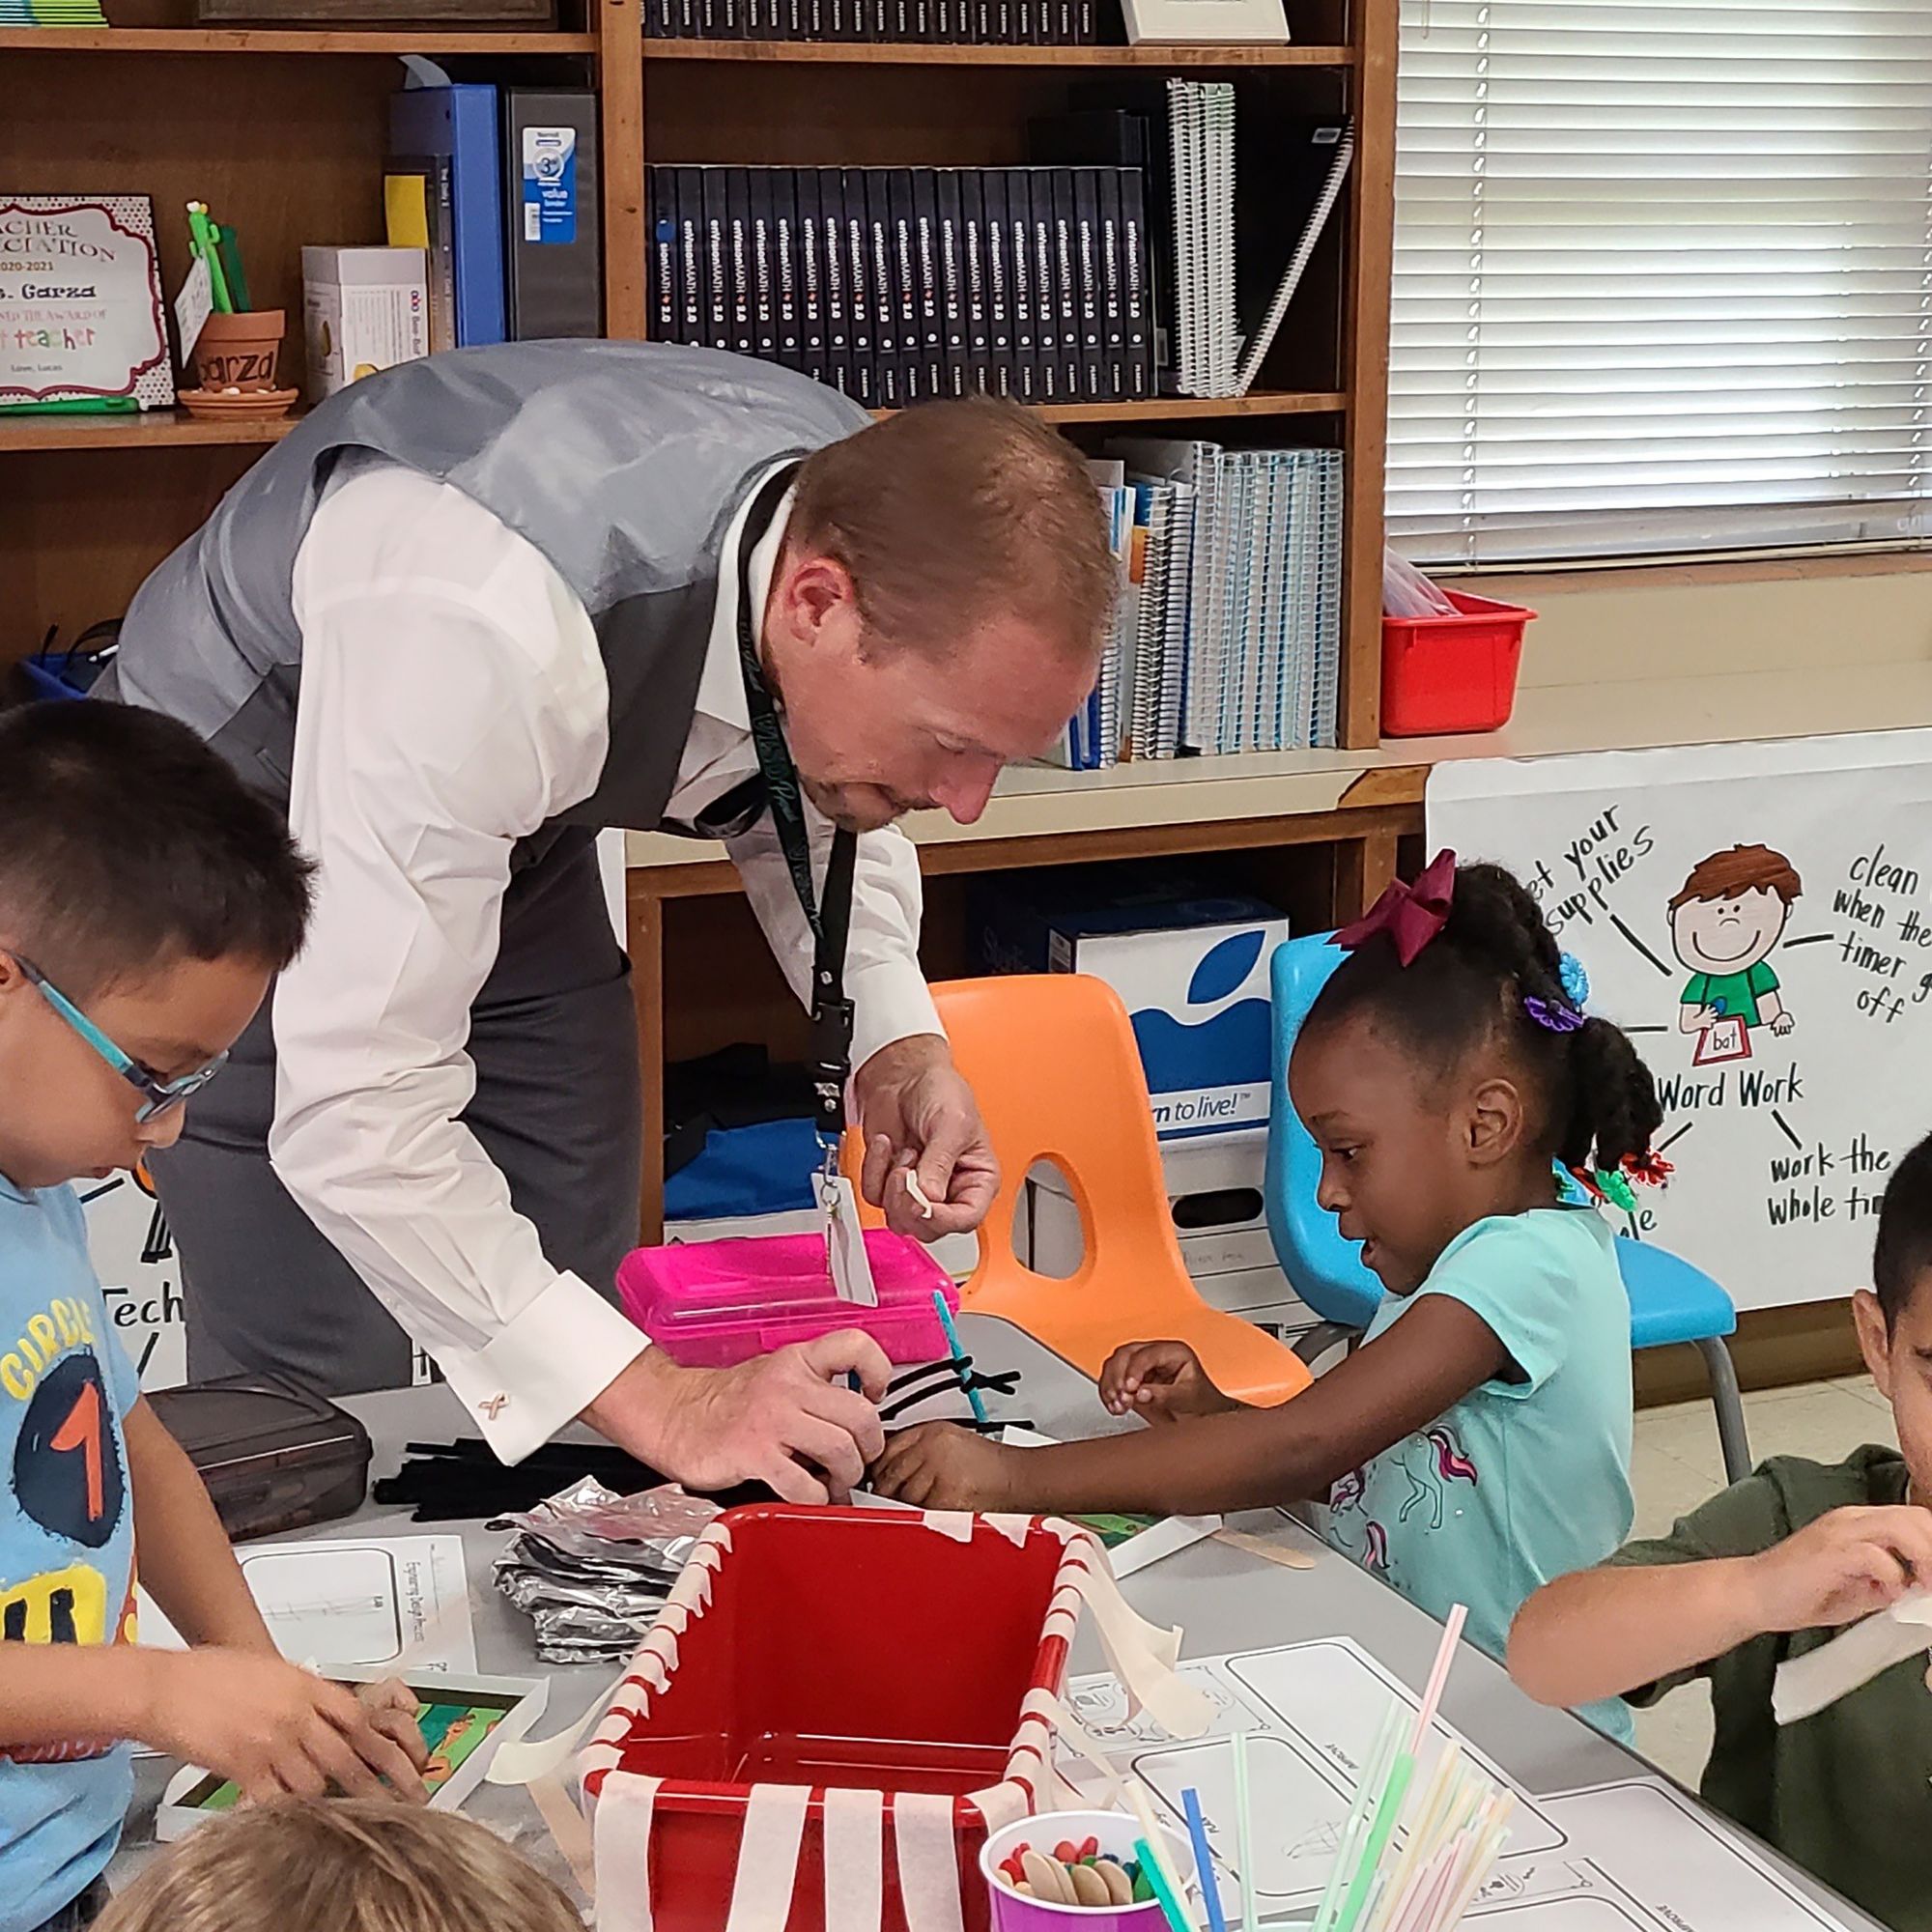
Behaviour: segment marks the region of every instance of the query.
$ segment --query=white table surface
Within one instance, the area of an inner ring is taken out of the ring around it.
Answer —
[[[1440,1629],[1434,1620],[1285,1516],[1267,1513],[1239,1519],[1239,1527],[1276,1537],[1313,1555],[1313,1568],[1288,1569],[1223,1543],[1199,1543],[1126,1579],[1122,1591],[1140,1613],[1184,1632],[1183,1656],[1209,1656],[1338,1634],[1348,1634],[1412,1689],[1422,1687],[1436,1650]],[[1500,1666],[1465,1644],[1451,1672],[1441,1715],[1535,1798],[1657,1772],[1569,1714],[1537,1706],[1516,1689]],[[546,1736],[577,1719],[617,1674],[606,1665],[547,1666],[536,1662],[529,1622],[491,1586],[492,1562],[510,1533],[489,1531],[480,1520],[416,1525],[405,1510],[369,1503],[353,1517],[272,1541],[324,1540],[348,1534],[461,1534],[465,1547],[479,1669],[486,1674],[550,1677],[549,1707],[537,1732]],[[985,1370],[1020,1369],[1019,1392],[995,1406],[1063,1439],[1122,1428],[1101,1408],[1092,1383],[1006,1321],[969,1315],[959,1322],[964,1345]],[[375,1442],[372,1481],[395,1471],[406,1440],[440,1441],[475,1433],[446,1386],[348,1398],[342,1405],[360,1416]],[[568,1874],[525,1794],[485,1784],[465,1807],[510,1837],[562,1883]],[[117,1880],[152,1853],[152,1811],[171,1765],[144,1759],[128,1840],[109,1876]],[[1781,1868],[1848,1926],[1876,1928],[1874,1922],[1778,1859]],[[1083,1630],[1071,1665],[1075,1675],[1103,1668],[1096,1642]]]

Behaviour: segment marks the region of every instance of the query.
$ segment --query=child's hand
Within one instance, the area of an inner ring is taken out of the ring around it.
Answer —
[[[374,1730],[400,1747],[419,1772],[429,1761],[430,1752],[416,1721],[420,1704],[414,1692],[399,1679],[390,1678],[356,1687],[355,1693]]]
[[[1846,1624],[1892,1604],[1916,1586],[1932,1583],[1932,1512],[1914,1506],[1838,1508],[1749,1561],[1758,1601],[1757,1629],[1779,1632]]]
[[[420,1803],[427,1795],[407,1748],[380,1730],[355,1693],[275,1657],[210,1646],[182,1653],[149,1652],[151,1716],[138,1734],[146,1742],[237,1782],[248,1801],[323,1797],[332,1787],[352,1796],[391,1795]]]
[[[918,1507],[999,1512],[1012,1507],[1009,1491],[1015,1460],[1028,1452],[1003,1446],[951,1423],[929,1423],[894,1435],[870,1474],[869,1486],[876,1494]]]
[[[1192,1349],[1178,1340],[1128,1344],[1116,1350],[1104,1365],[1098,1384],[1102,1404],[1116,1416],[1137,1412],[1152,1422],[1225,1412],[1240,1407],[1210,1381]]]

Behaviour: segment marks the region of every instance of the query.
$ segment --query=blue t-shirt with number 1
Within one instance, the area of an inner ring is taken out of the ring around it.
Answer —
[[[81,1208],[68,1187],[24,1192],[0,1176],[0,1641],[94,1645],[133,1639],[133,1519],[121,1420],[138,1398],[138,1377],[112,1331],[87,1250]],[[9,1748],[0,1713],[0,1932],[26,1932],[59,1912],[100,1875],[115,1848],[133,1791],[129,1748],[86,1739]]]

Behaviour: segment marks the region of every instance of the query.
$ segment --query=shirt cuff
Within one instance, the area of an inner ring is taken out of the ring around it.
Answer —
[[[893,959],[874,962],[848,974],[845,991],[855,1007],[851,1060],[855,1072],[879,1050],[903,1038],[927,1035],[947,1037],[929,989],[915,960]]]
[[[650,1343],[649,1338],[577,1275],[562,1272],[480,1350],[435,1350],[438,1364],[490,1448],[506,1465],[519,1463],[582,1413]]]

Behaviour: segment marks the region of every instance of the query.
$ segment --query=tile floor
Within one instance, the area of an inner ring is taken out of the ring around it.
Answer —
[[[1865,1441],[1896,1442],[1890,1411],[1867,1378],[1861,1377],[1746,1395],[1745,1400],[1750,1450],[1755,1462],[1776,1454],[1800,1455],[1825,1462],[1837,1461]],[[1639,1410],[1635,1422],[1633,1475],[1636,1510],[1634,1535],[1649,1536],[1666,1532],[1675,1519],[1722,1488],[1724,1477],[1714,1418],[1708,1402]],[[1636,1715],[1638,1749],[1693,1789],[1708,1752],[1711,1725],[1708,1694],[1695,1684],[1674,1693],[1655,1710]]]

